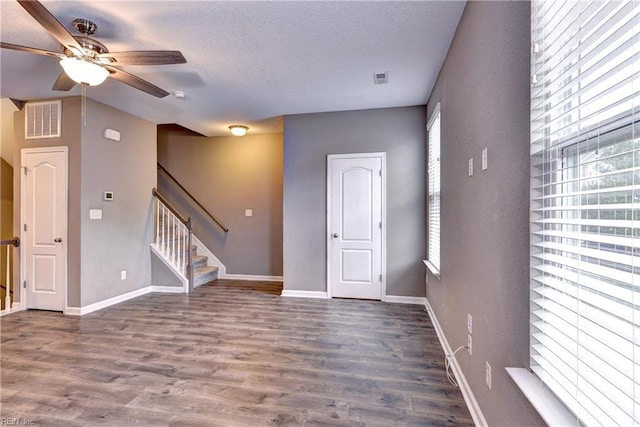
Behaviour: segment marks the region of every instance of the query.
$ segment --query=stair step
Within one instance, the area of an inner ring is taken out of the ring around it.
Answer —
[[[194,255],[192,257],[192,261],[194,269],[207,266],[208,256]]]
[[[213,267],[205,266],[203,267],[199,267],[194,269],[194,287],[196,287],[209,282],[217,279],[218,267]]]

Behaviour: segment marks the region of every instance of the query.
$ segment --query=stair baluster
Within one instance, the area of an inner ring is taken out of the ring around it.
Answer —
[[[190,218],[186,219],[182,217],[170,207],[170,205],[158,194],[154,191],[155,223],[155,240],[154,244],[157,250],[168,260],[170,264],[184,275],[191,281],[189,274],[191,262],[191,250],[185,246],[189,240],[192,232]]]

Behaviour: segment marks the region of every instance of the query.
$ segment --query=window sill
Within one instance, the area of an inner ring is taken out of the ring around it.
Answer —
[[[423,262],[429,271],[430,271],[439,281],[441,277],[440,270],[435,267],[429,260],[423,260]]]
[[[579,424],[576,418],[562,402],[557,397],[535,374],[524,368],[505,368],[507,372],[515,383],[546,423],[551,426],[575,426]]]

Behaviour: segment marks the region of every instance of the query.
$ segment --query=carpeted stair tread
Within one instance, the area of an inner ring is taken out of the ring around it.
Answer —
[[[194,268],[194,287],[198,286],[200,285],[217,279],[218,267],[204,266],[200,267]]]

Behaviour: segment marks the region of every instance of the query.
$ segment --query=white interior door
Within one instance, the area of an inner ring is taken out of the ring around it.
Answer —
[[[327,289],[330,297],[336,297],[370,299],[382,299],[384,287],[384,218],[384,199],[383,184],[385,160],[384,152],[367,154],[333,155],[328,156],[328,284]]]
[[[68,177],[68,147],[47,147],[47,148],[22,149],[22,166],[23,170],[21,206],[23,227],[21,240],[24,244],[24,281],[26,281],[26,308],[61,311],[65,309],[66,296],[67,250],[67,199]]]

